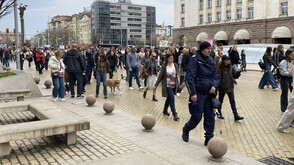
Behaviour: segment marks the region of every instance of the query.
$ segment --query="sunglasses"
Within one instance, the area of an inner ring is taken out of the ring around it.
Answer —
[[[156,58],[156,56],[151,56],[154,57]]]

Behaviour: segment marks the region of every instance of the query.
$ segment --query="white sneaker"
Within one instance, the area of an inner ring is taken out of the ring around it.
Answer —
[[[281,88],[274,88],[271,90],[276,91],[280,89]]]
[[[135,89],[133,87],[129,87],[130,91],[131,90]]]
[[[140,85],[139,89],[142,90],[145,88],[141,86]]]
[[[65,102],[65,98],[62,98],[61,101],[64,102]]]
[[[180,93],[177,93],[176,96],[179,97],[180,97]]]
[[[290,131],[286,129],[283,129],[277,128],[278,131],[282,133],[290,133]]]
[[[56,102],[57,100],[57,98],[53,98],[53,101]]]

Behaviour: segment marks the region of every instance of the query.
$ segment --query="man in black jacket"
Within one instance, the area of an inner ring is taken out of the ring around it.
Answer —
[[[77,81],[77,98],[82,98],[85,96],[82,96],[82,88],[83,74],[85,71],[85,65],[84,60],[80,52],[77,51],[77,45],[73,45],[72,49],[71,50],[67,52],[66,56],[64,58],[64,63],[66,66],[66,71],[68,72],[69,76],[70,85],[71,93],[71,98],[74,98],[75,96],[74,86],[76,81]]]

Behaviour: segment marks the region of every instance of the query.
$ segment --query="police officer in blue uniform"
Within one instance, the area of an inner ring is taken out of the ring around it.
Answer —
[[[219,83],[219,76],[212,58],[210,57],[211,49],[211,44],[207,42],[201,42],[197,55],[192,57],[189,63],[186,75],[186,82],[187,88],[190,94],[189,101],[189,111],[191,115],[190,119],[183,128],[183,132],[182,137],[185,142],[189,142],[189,131],[193,130],[197,126],[201,120],[204,113],[204,130],[206,131],[205,136],[205,140],[204,145],[207,145],[208,141],[214,136],[213,131],[214,133],[215,121],[215,115],[214,111],[212,107],[212,100],[215,95],[216,89]]]

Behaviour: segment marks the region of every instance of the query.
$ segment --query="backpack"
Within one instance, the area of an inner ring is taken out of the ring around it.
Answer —
[[[258,62],[259,67],[263,70],[265,69],[265,65],[263,61],[260,59],[260,62]]]

